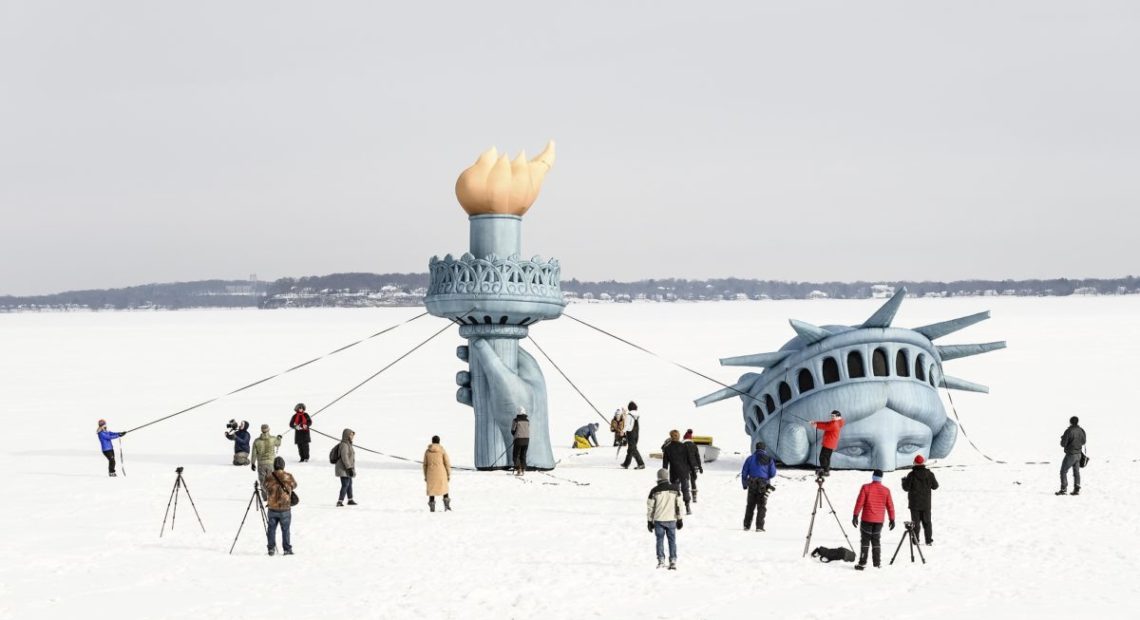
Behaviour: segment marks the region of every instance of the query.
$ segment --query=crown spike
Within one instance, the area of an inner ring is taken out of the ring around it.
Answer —
[[[693,401],[695,406],[699,407],[716,402],[737,396],[747,395],[747,388],[750,387],[758,375],[754,373],[749,373],[744,375],[738,383],[732,386],[723,388]]]
[[[916,328],[912,331],[918,332],[932,341],[936,339],[955,332],[990,318],[990,311],[986,311],[976,314],[947,321]]]
[[[861,327],[866,328],[889,328],[901,304],[907,293],[906,287],[901,287],[897,292],[870,317],[863,323]]]
[[[1006,348],[1007,345],[1005,341],[975,344],[949,345],[940,345],[935,347],[942,361],[947,361],[981,354]]]
[[[805,346],[813,344],[828,337],[832,334],[825,329],[815,325],[793,319],[789,319],[789,323],[796,332],[804,341]]]
[[[982,393],[989,394],[989,387],[954,377],[943,375],[939,384],[942,387],[949,389]]]
[[[783,361],[792,351],[778,351],[780,352],[761,353],[734,357],[722,358],[719,361],[722,366],[744,366],[762,368],[769,368]]]

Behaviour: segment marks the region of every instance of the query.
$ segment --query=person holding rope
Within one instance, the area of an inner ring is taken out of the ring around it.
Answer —
[[[623,445],[624,438],[627,419],[627,411],[621,407],[615,410],[613,417],[610,422],[610,430],[614,437],[614,446],[618,447]]]
[[[599,446],[596,434],[597,429],[600,427],[600,423],[593,422],[579,428],[575,431],[574,444],[570,447],[582,449]]]
[[[98,419],[97,434],[100,441],[101,450],[108,462],[108,473],[109,477],[117,477],[116,468],[116,461],[114,451],[114,447],[112,441],[126,435],[128,431],[118,432],[112,432],[107,429],[107,422],[103,419]]]
[[[273,556],[276,551],[276,533],[279,523],[281,528],[282,538],[283,555],[293,555],[290,536],[292,495],[298,485],[293,476],[285,471],[285,460],[281,457],[276,457],[273,462],[273,470],[265,481],[265,489],[268,495],[267,506],[267,531],[268,555]]]
[[[312,421],[311,417],[306,412],[306,407],[304,403],[299,403],[295,405],[294,412],[290,422],[290,427],[295,431],[294,436],[294,440],[298,450],[300,462],[308,462],[310,457],[309,445],[311,440],[310,435],[310,429]]]
[[[440,439],[437,434],[431,438],[431,443],[426,450],[423,459],[423,468],[427,494],[429,498],[428,503],[430,512],[435,512],[436,505],[435,496],[442,495],[444,511],[451,511],[449,492],[449,486],[451,467],[447,451],[440,445]]]
[[[273,464],[282,439],[281,435],[274,436],[270,435],[270,428],[268,424],[261,424],[261,435],[253,443],[253,455],[256,465],[251,465],[257,472],[262,491],[263,502],[268,498],[264,489],[266,478],[273,470]]]
[[[340,490],[336,507],[343,507],[345,498],[347,497],[347,505],[357,505],[353,498],[353,480],[355,476],[355,450],[353,444],[355,433],[351,429],[345,428],[342,432],[342,441],[335,446],[330,454],[330,459],[336,466],[334,472],[340,480]]]
[[[889,530],[895,529],[895,512],[890,490],[882,484],[883,472],[879,470],[874,470],[871,482],[862,486],[855,505],[852,525],[859,528],[861,552],[855,570],[864,570],[867,560],[868,548],[872,548],[872,558],[874,567],[881,568],[881,550],[880,543],[884,517],[889,515]]]

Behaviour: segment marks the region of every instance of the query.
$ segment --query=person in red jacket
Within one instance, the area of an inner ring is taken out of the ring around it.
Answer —
[[[827,422],[816,421],[811,423],[815,428],[824,432],[819,455],[819,475],[830,476],[830,467],[831,455],[838,445],[841,430],[845,423],[839,410],[832,410],[831,415],[831,420]]]
[[[862,486],[855,505],[852,524],[860,530],[861,551],[856,570],[864,570],[867,559],[868,547],[872,547],[873,563],[877,569],[881,564],[880,539],[885,515],[889,517],[889,529],[895,529],[895,512],[890,490],[882,484],[882,470],[874,470],[871,483]]]

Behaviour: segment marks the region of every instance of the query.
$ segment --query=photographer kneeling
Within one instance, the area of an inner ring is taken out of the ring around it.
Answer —
[[[250,448],[250,435],[247,430],[249,426],[248,421],[242,421],[239,425],[236,421],[231,419],[227,425],[227,430],[224,436],[229,440],[234,442],[234,453],[232,465],[237,466],[244,466],[250,464],[249,456]]]

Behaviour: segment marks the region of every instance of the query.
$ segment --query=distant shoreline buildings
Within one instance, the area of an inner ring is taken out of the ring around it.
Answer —
[[[204,308],[250,308],[273,309],[329,307],[361,308],[372,307],[421,307],[428,285],[428,274],[378,274],[352,273],[300,278],[285,278],[272,282],[259,281],[254,274],[247,280],[214,280],[184,283],[153,284],[119,289],[77,291],[29,297],[0,296],[0,312],[135,311]],[[684,279],[643,280],[636,282],[587,282],[574,279],[560,283],[569,303],[667,303],[757,301],[793,299],[848,299],[889,298],[899,286],[905,286],[915,297],[1014,296],[1092,296],[1140,294],[1140,278],[1130,276],[1116,279],[1074,279],[932,282],[840,282],[818,283],[733,279],[688,280]]]

